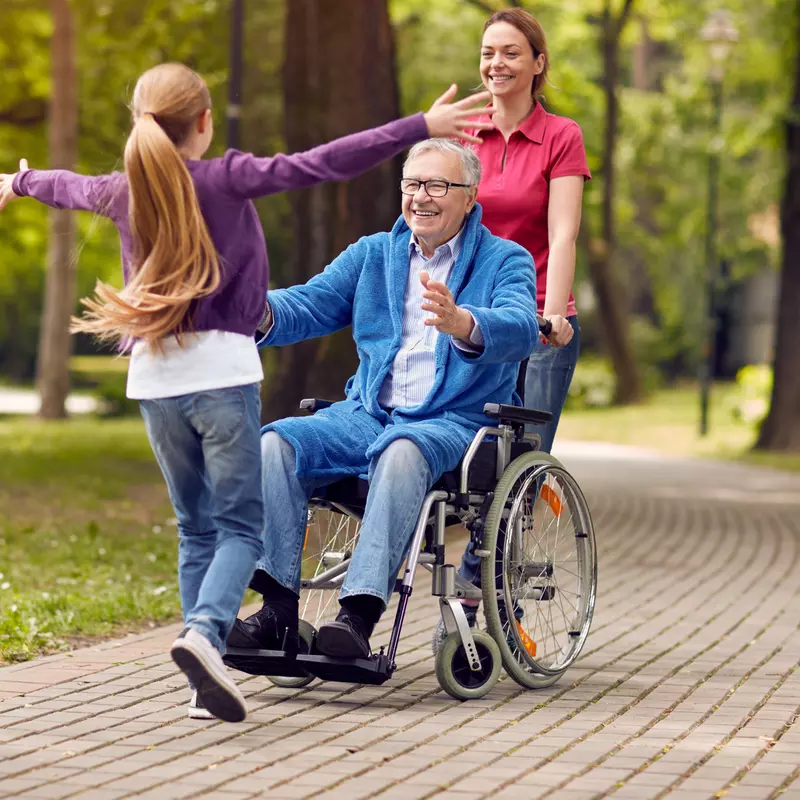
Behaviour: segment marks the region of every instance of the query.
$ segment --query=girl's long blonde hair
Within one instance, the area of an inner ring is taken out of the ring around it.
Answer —
[[[220,283],[219,258],[200,208],[193,181],[179,149],[199,119],[211,106],[207,85],[199,75],[184,65],[168,63],[152,68],[140,76],[134,91],[132,107],[134,124],[124,150],[124,163],[129,195],[129,221],[134,247],[127,286],[120,291],[98,280],[94,298],[84,298],[81,302],[88,310],[83,318],[73,318],[71,332],[88,332],[105,341],[135,339],[144,341],[151,349],[158,350],[164,337],[173,333],[182,344],[181,335],[191,330],[190,312],[194,301],[215,291]]]

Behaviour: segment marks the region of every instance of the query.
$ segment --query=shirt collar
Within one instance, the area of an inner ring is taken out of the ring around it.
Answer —
[[[433,259],[441,252],[447,249],[453,261],[457,260],[459,254],[461,250],[463,242],[463,234],[465,226],[463,224],[455,236],[435,249]],[[422,250],[415,235],[413,232],[409,244],[409,255],[412,255],[414,248],[422,256]]]
[[[530,140],[540,145],[543,141],[546,124],[547,113],[541,103],[537,101],[532,112],[529,116],[520,126],[518,130]]]
[[[537,144],[542,144],[546,126],[547,113],[541,103],[537,101],[532,112],[528,118],[524,120],[518,129],[518,131],[531,141]],[[491,122],[491,117],[488,115],[483,115],[477,119],[481,122]],[[476,135],[480,136],[487,133],[492,133],[492,128],[488,131],[478,131]]]

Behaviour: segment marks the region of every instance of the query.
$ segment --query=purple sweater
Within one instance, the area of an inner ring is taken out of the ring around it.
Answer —
[[[307,187],[326,181],[346,181],[354,178],[429,136],[423,116],[419,113],[374,129],[346,136],[302,153],[261,158],[230,149],[222,158],[186,161],[193,179],[202,212],[221,260],[222,281],[213,295],[198,300],[192,315],[193,330],[219,330],[252,335],[263,316],[269,273],[265,238],[252,199],[284,191]],[[17,195],[32,197],[53,208],[87,210],[109,217],[119,230],[124,276],[128,280],[133,245],[128,219],[128,196],[124,173],[90,177],[61,170],[29,170],[16,175],[12,188]]]

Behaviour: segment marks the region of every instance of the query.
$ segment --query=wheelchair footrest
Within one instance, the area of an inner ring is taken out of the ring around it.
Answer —
[[[249,674],[256,675],[291,677],[307,677],[308,673],[298,661],[297,656],[282,650],[262,650],[243,648],[229,648],[223,657],[223,662],[230,667]]]
[[[335,658],[317,654],[308,655],[304,654],[297,657],[297,664],[302,667],[305,671],[323,680],[338,682],[377,685],[383,684],[391,677],[393,669],[388,657],[382,653],[373,655],[368,659],[353,659]]]

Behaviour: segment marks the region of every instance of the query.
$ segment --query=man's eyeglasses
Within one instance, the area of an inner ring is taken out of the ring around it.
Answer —
[[[420,187],[424,187],[427,194],[431,197],[443,197],[447,195],[450,187],[465,188],[471,188],[470,184],[455,183],[444,181],[439,179],[435,179],[424,181],[413,179],[403,179],[400,183],[401,192],[406,195],[414,195],[419,191]]]

